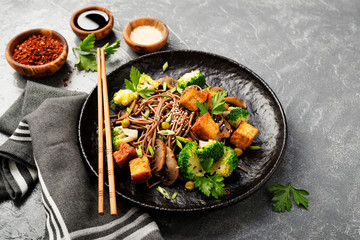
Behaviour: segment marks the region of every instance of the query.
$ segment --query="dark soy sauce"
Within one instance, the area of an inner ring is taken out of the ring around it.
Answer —
[[[82,13],[77,16],[75,20],[75,26],[80,29],[86,31],[93,31],[98,30],[106,26],[109,21],[109,16],[104,12],[100,10],[90,10]]]

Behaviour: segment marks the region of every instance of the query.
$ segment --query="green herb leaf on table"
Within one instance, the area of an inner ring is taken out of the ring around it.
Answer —
[[[85,69],[87,71],[97,71],[97,67],[96,56],[92,54],[89,54],[85,55],[79,54],[79,56],[77,62],[75,63],[75,67],[79,69],[77,70],[81,70]]]
[[[94,33],[90,33],[82,42],[81,40],[79,47],[73,47],[73,50],[78,54],[78,58],[77,61],[74,66],[75,67],[80,71],[82,70],[91,71],[97,71],[96,51],[94,50],[93,50],[96,38]],[[104,48],[104,52],[108,54],[112,54],[116,52],[116,50],[115,49],[120,47],[120,40],[117,40],[116,42],[109,46],[109,43],[105,44],[102,48]]]
[[[200,111],[200,114],[201,116],[207,113],[208,113],[208,104],[206,102],[202,103],[198,102],[196,103]]]
[[[79,48],[80,48],[79,50],[88,52],[92,50],[94,46],[96,38],[95,34],[93,33],[89,34],[83,41],[81,41]]]
[[[109,46],[108,47],[109,43],[107,43],[101,48],[103,48],[105,53],[112,54],[118,51],[116,49],[120,47],[120,40],[117,40],[117,41]]]
[[[308,201],[304,196],[310,195],[308,194],[310,193],[303,189],[297,189],[291,186],[290,182],[289,185],[285,186],[281,184],[275,185],[269,188],[268,191],[274,193],[274,198],[273,196],[272,201],[274,201],[273,206],[273,211],[276,212],[280,212],[291,211],[292,205],[290,197],[290,191],[291,191],[295,202],[298,206],[302,205],[306,209],[308,209]]]

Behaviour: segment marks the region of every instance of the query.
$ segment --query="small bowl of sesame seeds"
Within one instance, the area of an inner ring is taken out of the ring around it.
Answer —
[[[62,35],[55,31],[47,29],[32,29],[15,36],[7,45],[5,52],[5,56],[10,66],[20,74],[29,77],[38,78],[52,75],[62,67],[66,61],[68,53],[68,46],[66,40]]]

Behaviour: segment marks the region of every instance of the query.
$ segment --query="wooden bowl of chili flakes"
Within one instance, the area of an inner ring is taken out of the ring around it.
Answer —
[[[62,35],[55,31],[47,29],[32,29],[15,36],[7,45],[5,52],[5,56],[8,62],[14,70],[15,70],[20,74],[29,77],[38,78],[52,75],[62,67],[66,61],[68,53],[68,45],[66,40]]]

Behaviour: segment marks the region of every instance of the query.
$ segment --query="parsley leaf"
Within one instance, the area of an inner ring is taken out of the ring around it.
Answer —
[[[273,206],[273,211],[276,212],[280,212],[291,211],[292,205],[290,197],[290,191],[291,191],[295,202],[298,206],[302,205],[306,209],[308,209],[308,201],[304,196],[310,195],[308,194],[310,193],[303,189],[297,189],[291,186],[290,182],[289,185],[285,186],[281,184],[275,185],[269,188],[268,191],[274,193],[274,198],[273,196],[272,201],[274,201]]]
[[[225,101],[223,100],[227,93],[227,91],[219,91],[221,92],[217,92],[214,96],[213,95],[211,99],[212,103],[212,107],[211,114],[212,115],[216,114],[214,115],[222,114],[224,112],[225,106]]]
[[[73,47],[73,50],[78,54],[78,58],[74,66],[75,67],[80,71],[85,69],[87,71],[97,71],[96,51],[94,50],[93,50],[96,38],[95,34],[91,33],[82,41],[80,43],[79,47]],[[120,47],[120,40],[117,40],[116,42],[109,46],[109,43],[105,44],[102,48],[104,48],[104,52],[108,54],[112,54],[116,52],[116,50],[115,49]]]
[[[207,159],[203,159],[200,163],[203,168],[204,169],[206,173],[210,173],[211,172],[211,168],[210,168],[213,163],[213,159],[211,158],[205,158]]]
[[[139,70],[133,66],[132,65],[130,72],[130,78],[133,84],[135,89],[137,89],[137,85],[138,86],[141,74]]]
[[[137,88],[141,74],[139,70],[133,66],[132,65],[130,72],[130,77],[131,81],[130,81],[127,79],[124,80],[126,88],[134,92],[138,92],[141,97],[144,98],[148,98],[153,94],[155,93],[155,90],[149,89],[146,87],[143,89],[139,89]]]
[[[146,99],[150,97],[151,95],[155,93],[155,90],[148,89],[147,86],[145,89],[137,90],[138,94],[139,93],[142,98],[146,98]]]
[[[200,114],[201,116],[207,113],[208,113],[208,105],[205,101],[204,103],[196,102],[197,105],[200,111]]]
[[[205,177],[196,177],[194,182],[195,186],[199,188],[199,190],[205,194],[205,195],[209,197],[211,193],[212,187],[213,189],[213,185],[212,183],[208,178],[204,176]]]
[[[93,49],[96,38],[94,33],[89,34],[82,42],[81,42],[79,47],[81,51],[85,51],[88,52]]]
[[[194,182],[195,186],[199,188],[199,190],[203,192],[205,195],[209,197],[211,193],[214,198],[219,199],[217,198],[226,194],[226,193],[223,187],[226,185],[222,182],[224,178],[216,173],[215,175],[211,176],[196,177]]]
[[[118,51],[116,49],[120,47],[120,40],[117,40],[116,42],[109,46],[108,47],[109,43],[107,43],[101,48],[104,48],[104,52],[110,54],[112,54]]]
[[[88,54],[84,55],[80,54],[79,55],[77,62],[75,63],[75,67],[79,69],[77,70],[82,70],[84,69],[88,71],[97,71],[97,67],[96,56],[92,54]]]

